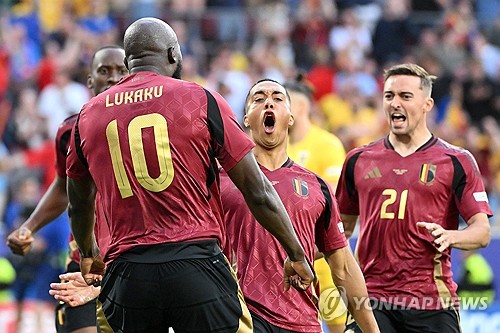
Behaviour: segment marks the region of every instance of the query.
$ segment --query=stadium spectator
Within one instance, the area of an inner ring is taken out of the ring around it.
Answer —
[[[457,293],[462,304],[466,304],[471,301],[474,302],[479,300],[487,304],[491,304],[495,297],[495,288],[493,271],[487,260],[477,251],[461,251],[463,258],[461,273],[457,281],[458,286]]]
[[[63,270],[63,258],[69,234],[69,225],[67,219],[63,216],[59,216],[50,227],[43,230],[32,244],[33,248],[32,252],[25,257],[13,256],[9,257],[16,271],[16,277],[12,289],[17,305],[17,324],[18,332],[49,332],[53,326],[53,322],[51,314],[55,306],[54,300],[48,293],[50,283],[56,281]],[[41,181],[35,172],[20,169],[10,174],[12,199],[6,209],[5,220],[9,231],[16,229],[32,212],[42,194]]]

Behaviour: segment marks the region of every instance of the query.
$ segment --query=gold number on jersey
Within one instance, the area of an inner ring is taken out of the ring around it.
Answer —
[[[396,201],[398,194],[395,189],[385,189],[382,193],[383,196],[390,196],[384,200],[382,204],[380,218],[385,219],[394,219],[395,213],[387,210],[392,208],[391,207]],[[402,220],[405,216],[406,204],[407,204],[408,190],[402,190],[400,197],[400,201],[398,211],[398,219]]]
[[[154,192],[159,192],[165,190],[172,182],[174,175],[174,171],[171,154],[166,119],[159,114],[149,114],[136,117],[130,123],[128,127],[129,144],[134,170],[134,174],[140,185],[147,190]],[[128,178],[126,174],[119,139],[117,121],[113,120],[106,128],[106,132],[115,178],[122,198],[126,198],[133,195],[131,186]],[[155,178],[151,177],[147,168],[146,159],[143,145],[142,134],[142,130],[149,127],[153,127],[160,174]]]

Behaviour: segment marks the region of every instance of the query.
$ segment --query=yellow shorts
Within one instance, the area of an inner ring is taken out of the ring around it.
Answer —
[[[347,313],[347,307],[342,299],[338,290],[333,281],[330,268],[325,259],[321,258],[314,262],[314,268],[319,281],[320,291],[320,296],[318,305],[321,316],[324,321],[330,325],[336,325],[345,324]]]

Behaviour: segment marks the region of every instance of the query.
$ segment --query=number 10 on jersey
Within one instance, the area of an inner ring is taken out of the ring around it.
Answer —
[[[134,175],[141,186],[147,190],[154,192],[159,192],[165,190],[172,182],[174,175],[174,171],[169,141],[168,130],[166,119],[160,114],[154,113],[133,118],[128,126],[128,132],[130,153],[134,169]],[[125,171],[125,169],[118,130],[117,120],[113,120],[108,125],[106,129],[106,135],[113,167],[114,176],[122,198],[126,198],[132,196],[133,194],[129,179]],[[143,143],[142,134],[142,129],[152,127],[154,131],[155,142],[160,174],[155,178],[151,177],[147,168],[146,159]]]

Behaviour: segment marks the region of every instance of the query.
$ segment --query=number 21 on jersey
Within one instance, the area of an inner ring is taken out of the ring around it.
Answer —
[[[165,190],[172,182],[174,175],[174,170],[170,148],[167,123],[165,118],[161,114],[154,113],[145,115],[138,116],[132,119],[128,126],[128,132],[130,153],[134,169],[134,175],[141,186],[147,190],[154,192],[159,192]],[[106,128],[106,133],[115,179],[119,189],[122,198],[126,198],[133,195],[129,179],[126,173],[120,142],[117,120],[112,120]],[[147,168],[146,159],[143,143],[142,134],[142,129],[152,127],[154,131],[154,135],[160,174],[155,178],[151,177]]]
[[[397,210],[397,217],[399,220],[403,220],[405,216],[406,204],[407,204],[408,190],[403,190],[400,195],[399,202],[399,207],[394,207],[396,201],[398,197],[398,192],[394,189],[385,189],[382,193],[383,196],[388,196],[388,198],[383,201],[380,214],[380,219],[394,219],[395,215],[395,211]]]

